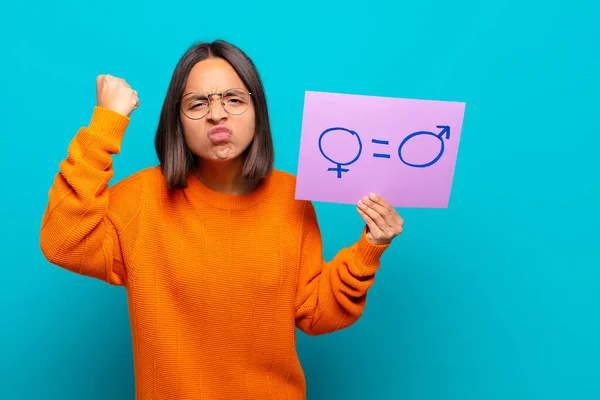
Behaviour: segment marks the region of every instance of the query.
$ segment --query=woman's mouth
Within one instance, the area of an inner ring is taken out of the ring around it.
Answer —
[[[230,129],[224,126],[217,126],[210,129],[208,134],[209,138],[212,142],[216,144],[223,143],[229,141],[230,137],[231,137],[231,133]]]

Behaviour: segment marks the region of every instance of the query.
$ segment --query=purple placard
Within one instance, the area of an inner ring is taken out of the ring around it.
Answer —
[[[456,102],[408,99],[316,92],[306,92],[305,97],[296,191],[296,199],[352,204],[371,192],[377,193],[396,207],[447,208],[449,201],[466,103]]]

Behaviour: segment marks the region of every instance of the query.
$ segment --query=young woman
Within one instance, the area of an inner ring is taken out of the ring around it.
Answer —
[[[354,244],[341,250],[329,263],[322,259],[322,240],[312,202],[295,200],[295,176],[273,169],[274,154],[265,95],[259,75],[252,61],[238,48],[224,41],[197,44],[188,50],[175,69],[162,110],[155,142],[160,165],[139,171],[110,187],[113,154],[117,154],[132,111],[139,106],[137,94],[124,80],[106,75],[97,77],[97,103],[88,126],[80,129],[71,143],[50,190],[41,230],[41,250],[50,262],[74,272],[126,287],[132,331],[137,399],[304,399],[305,379],[295,349],[295,327],[310,335],[326,334],[352,325],[361,314],[383,252],[402,230],[403,220],[385,200],[371,193],[358,203],[357,210],[367,224]]]

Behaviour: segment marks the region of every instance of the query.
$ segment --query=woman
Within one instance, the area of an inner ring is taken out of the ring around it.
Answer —
[[[57,266],[127,288],[133,344],[137,399],[300,399],[305,397],[305,380],[295,349],[295,327],[310,335],[326,334],[352,325],[361,314],[381,256],[394,237],[401,233],[403,221],[387,202],[373,194],[358,203],[358,212],[367,224],[355,244],[340,251],[330,263],[323,262],[322,243],[313,203],[294,199],[295,177],[273,168],[274,153],[263,86],[254,64],[241,50],[226,42],[200,43],[188,50],[176,67],[164,102],[155,142],[160,165],[142,170],[108,188],[113,173],[112,155],[118,153],[132,111],[140,105],[136,93],[124,80],[110,76],[97,77],[97,103],[88,127],[82,127],[73,140],[51,188],[41,230],[41,248],[46,258]]]

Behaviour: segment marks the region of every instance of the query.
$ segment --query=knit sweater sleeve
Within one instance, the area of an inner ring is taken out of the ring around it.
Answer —
[[[48,194],[48,202],[42,218],[40,241],[41,250],[49,262],[81,275],[96,278],[114,285],[127,285],[126,264],[123,255],[123,242],[132,238],[133,229],[139,222],[142,188],[139,177],[134,176],[127,178],[110,188],[108,184],[114,174],[112,156],[119,153],[123,136],[130,119],[111,110],[95,107],[89,126],[80,128],[68,148],[67,156],[61,163]]]
[[[363,231],[359,239],[352,245],[339,251],[331,261],[324,262],[322,250],[322,240],[313,203],[307,200],[303,217],[302,248],[297,285],[296,310],[296,327],[310,335],[324,334],[348,327],[358,320],[362,313],[366,304],[367,292],[374,282],[375,274],[379,267],[381,255],[389,245],[376,245],[371,243],[366,236],[366,230]]]

